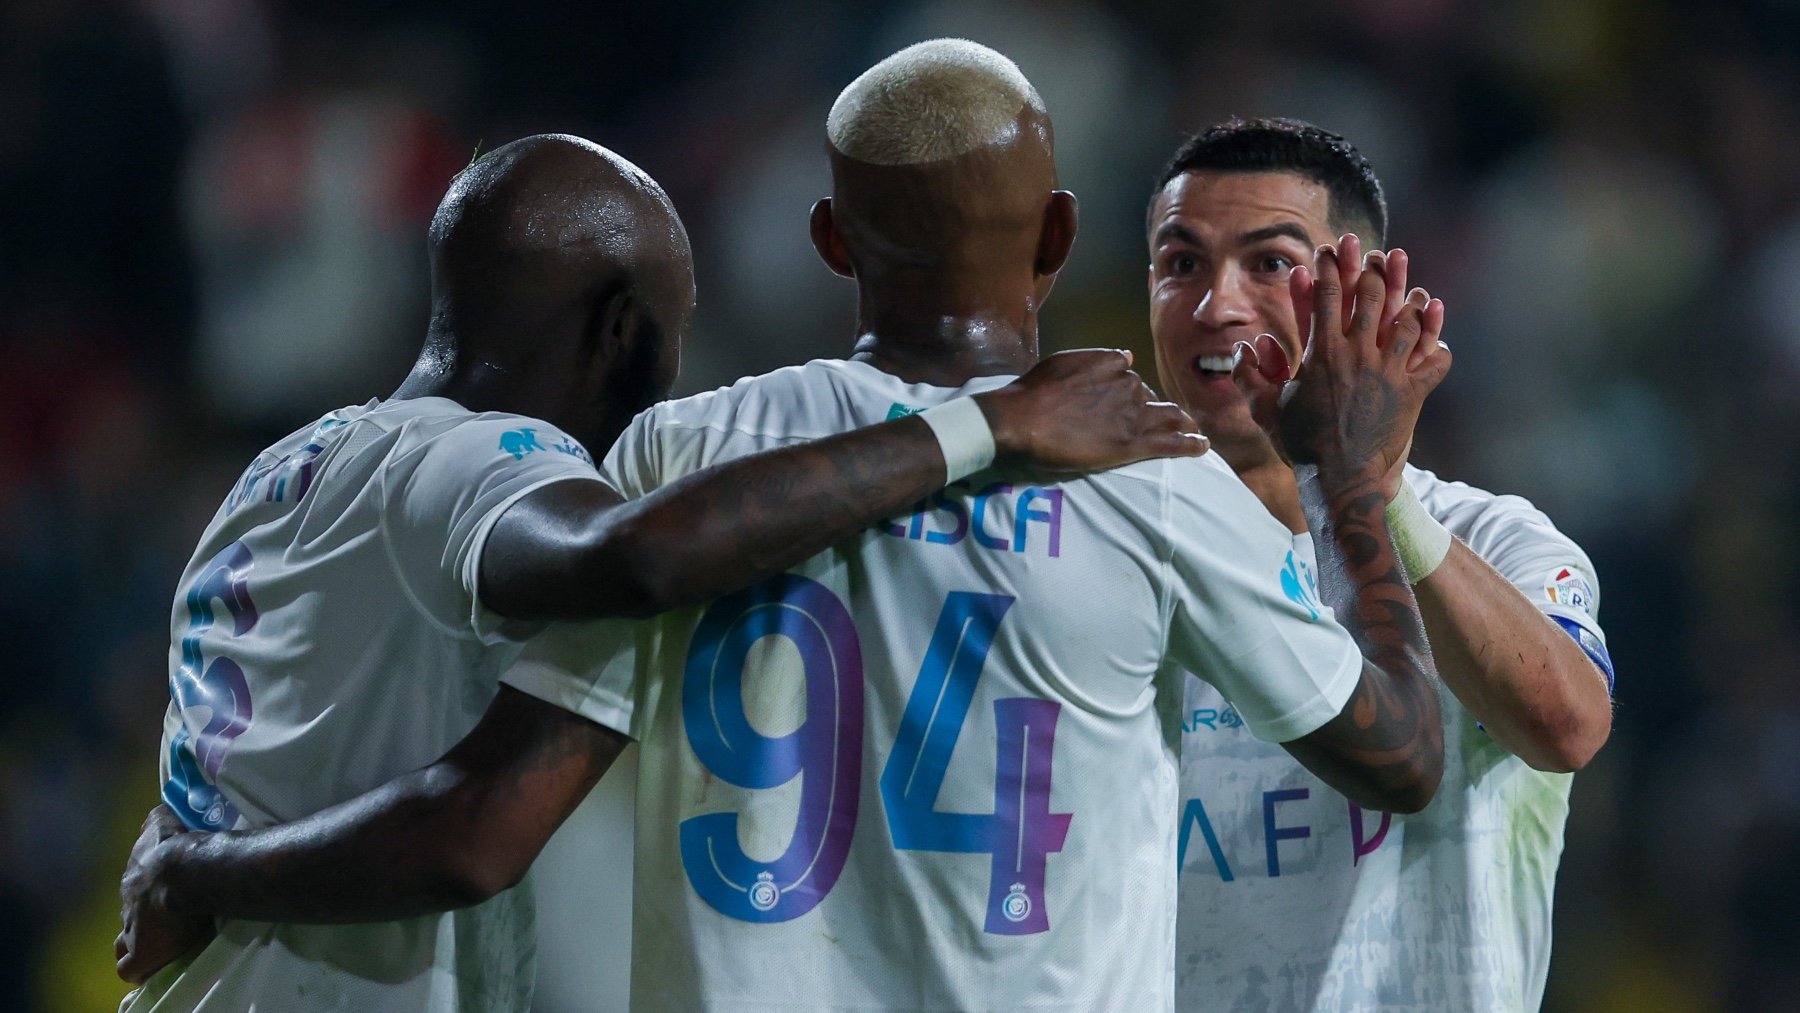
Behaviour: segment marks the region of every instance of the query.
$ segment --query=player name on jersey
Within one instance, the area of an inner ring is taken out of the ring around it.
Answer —
[[[879,525],[878,530],[890,536],[944,546],[971,546],[994,551],[1045,554],[1053,559],[1061,556],[1064,491],[1060,488],[992,482],[973,489],[968,481],[959,481],[915,506],[911,516]]]

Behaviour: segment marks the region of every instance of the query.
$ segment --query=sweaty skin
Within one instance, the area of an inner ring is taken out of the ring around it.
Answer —
[[[1293,172],[1188,172],[1173,178],[1155,198],[1149,219],[1151,324],[1161,374],[1176,396],[1197,418],[1227,460],[1276,517],[1298,533],[1308,528],[1293,475],[1252,415],[1242,394],[1196,368],[1196,357],[1224,355],[1235,342],[1267,333],[1291,363],[1300,363],[1306,308],[1290,299],[1289,276],[1295,267],[1313,264],[1313,251],[1344,230],[1370,231],[1369,222],[1333,219],[1328,193],[1316,183]],[[1573,640],[1458,539],[1441,565],[1414,588],[1439,673],[1456,697],[1484,726],[1493,739],[1535,768],[1548,771],[1578,771],[1611,733],[1611,703],[1603,675]],[[1394,250],[1383,260],[1389,299],[1406,285],[1405,251]],[[1403,461],[1412,435],[1409,427],[1386,452]],[[1391,499],[1402,476],[1397,465],[1383,478],[1382,491]],[[1426,306],[1441,327],[1443,303],[1433,299]],[[1345,264],[1353,264],[1360,244],[1344,244]]]
[[[455,179],[432,224],[433,311],[425,347],[394,398],[445,397],[473,411],[509,412],[549,421],[593,449],[608,446],[636,413],[667,395],[694,306],[693,274],[685,231],[662,189],[628,161],[578,138],[550,134],[500,147]],[[124,927],[114,946],[119,974],[136,983],[207,939],[214,917],[323,922],[387,920],[477,903],[518,882],[555,828],[591,789],[627,741],[623,734],[504,687],[475,729],[436,763],[292,824],[246,832],[188,835],[163,806],[151,812],[122,881]],[[754,455],[694,475],[629,504],[600,481],[555,482],[521,499],[497,519],[483,551],[478,596],[486,607],[510,619],[578,619],[651,614],[717,597],[784,569],[943,488],[945,457],[926,422],[903,418],[815,442]],[[1119,351],[1088,350],[1028,361],[1018,382],[975,397],[993,431],[998,461],[1054,472],[1104,469],[1152,456],[1200,454],[1207,446],[1183,411],[1155,401]],[[1066,408],[1081,403],[1105,424]]]

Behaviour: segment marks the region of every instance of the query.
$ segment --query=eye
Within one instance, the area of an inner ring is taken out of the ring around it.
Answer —
[[[1255,269],[1260,273],[1284,275],[1294,267],[1294,263],[1289,257],[1279,254],[1265,254],[1256,259]]]
[[[1165,274],[1172,276],[1184,276],[1192,273],[1198,268],[1198,259],[1191,253],[1178,251],[1169,255],[1165,261]]]

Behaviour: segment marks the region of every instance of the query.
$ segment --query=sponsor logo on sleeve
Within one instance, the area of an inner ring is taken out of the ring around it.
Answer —
[[[592,466],[594,462],[586,449],[565,434],[558,434],[557,441],[547,446],[539,440],[536,428],[523,428],[502,433],[498,449],[511,455],[516,460],[522,460],[528,455],[542,451],[550,451],[574,457]]]
[[[908,406],[898,402],[893,402],[890,407],[886,417],[888,421],[920,413],[924,408]]]
[[[1590,582],[1577,570],[1568,566],[1561,566],[1552,571],[1545,588],[1546,599],[1551,603],[1578,608],[1592,616],[1595,604],[1595,595]]]
[[[584,448],[566,435],[560,435],[558,442],[550,446],[550,450],[569,456],[575,457],[591,466],[595,463]]]
[[[545,449],[538,439],[534,428],[522,428],[503,433],[500,438],[499,449],[512,455],[515,460],[522,460],[528,455]]]
[[[1280,576],[1281,587],[1286,597],[1308,611],[1310,620],[1315,621],[1319,618],[1319,603],[1316,586],[1309,567],[1299,564],[1291,550],[1287,554],[1284,568]]]

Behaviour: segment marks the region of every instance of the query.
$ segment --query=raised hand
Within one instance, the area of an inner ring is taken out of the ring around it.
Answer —
[[[1053,472],[1078,472],[1102,470],[1150,458],[1201,455],[1210,445],[1190,416],[1177,405],[1160,400],[1133,370],[1131,352],[1111,349],[1085,349],[1052,354],[1009,386],[976,396],[994,433],[997,463]]]
[[[115,941],[116,971],[124,981],[140,984],[165,965],[209,940],[214,932],[214,921],[207,916],[179,915],[167,909],[162,902],[162,887],[157,872],[165,841],[187,831],[173,811],[161,803],[150,811],[130,855],[121,884],[122,910],[122,929]]]
[[[1319,464],[1321,479],[1330,485],[1374,480],[1392,495],[1409,450],[1414,426],[1425,397],[1440,383],[1451,364],[1449,349],[1438,340],[1444,321],[1444,304],[1419,288],[1406,292],[1408,259],[1403,251],[1371,252],[1358,263],[1348,258],[1360,252],[1360,244],[1352,234],[1343,238],[1340,248],[1321,246],[1316,259],[1317,274],[1296,267],[1289,281],[1297,319],[1311,324],[1300,368],[1292,372],[1277,342],[1265,335],[1239,349],[1240,362],[1233,375],[1250,399],[1253,413],[1288,461]]]

